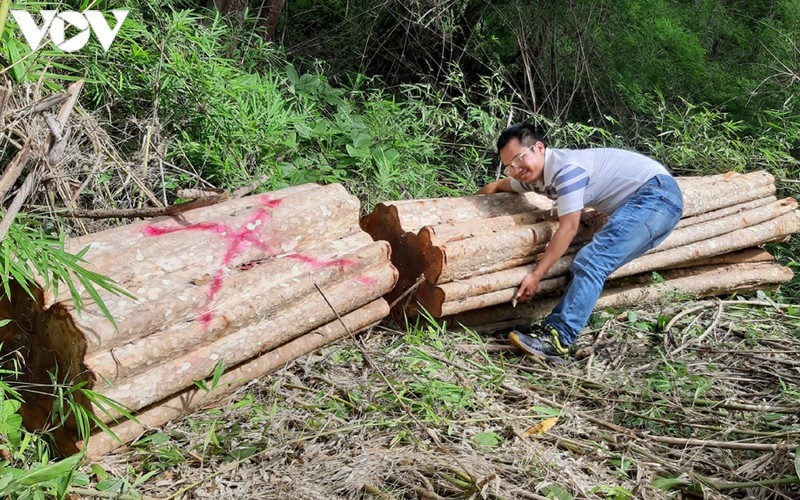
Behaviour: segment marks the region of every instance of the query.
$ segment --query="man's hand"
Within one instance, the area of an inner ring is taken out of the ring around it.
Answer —
[[[527,302],[534,296],[539,283],[541,279],[535,271],[526,275],[526,276],[521,283],[516,294],[516,300],[519,302]]]
[[[573,239],[578,230],[580,223],[580,217],[581,213],[577,211],[559,217],[559,226],[555,233],[549,242],[534,270],[525,277],[522,281],[516,295],[517,302],[526,302],[533,297],[540,281],[557,260],[563,256]]]

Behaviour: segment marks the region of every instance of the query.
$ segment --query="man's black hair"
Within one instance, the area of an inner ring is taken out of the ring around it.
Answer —
[[[523,122],[519,122],[507,128],[502,132],[497,141],[497,149],[498,153],[512,139],[518,139],[522,145],[531,146],[538,142],[542,142],[546,147],[547,144],[543,134],[538,131],[533,125]]]

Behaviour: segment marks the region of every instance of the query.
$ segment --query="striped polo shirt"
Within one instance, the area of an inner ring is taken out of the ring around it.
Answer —
[[[556,201],[558,217],[581,210],[585,207],[593,208],[601,213],[611,214],[640,187],[652,177],[669,173],[662,164],[640,153],[614,148],[598,148],[577,150],[550,148],[545,149],[545,160],[543,180],[533,184],[522,183],[512,178],[511,186],[514,191],[519,193],[533,191],[545,194]]]

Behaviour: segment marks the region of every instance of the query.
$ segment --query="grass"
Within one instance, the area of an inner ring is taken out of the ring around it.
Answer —
[[[755,304],[736,301],[683,302],[640,310],[596,313],[593,328],[579,338],[581,346],[609,344],[569,367],[546,368],[516,354],[501,336],[482,335],[426,321],[404,328],[377,327],[354,341],[343,341],[295,361],[276,374],[254,381],[225,401],[146,435],[123,454],[108,456],[98,464],[108,474],[142,494],[164,497],[269,498],[400,498],[423,495],[451,498],[663,498],[671,491],[698,491],[710,499],[750,495],[754,498],[793,498],[800,490],[793,456],[800,432],[796,352],[800,352],[800,306],[773,304],[768,296]],[[539,433],[536,425],[555,417],[555,426]],[[676,319],[664,332],[664,318]]]

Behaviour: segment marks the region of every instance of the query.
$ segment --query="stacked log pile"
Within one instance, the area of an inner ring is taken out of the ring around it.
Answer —
[[[569,267],[575,254],[606,221],[603,217],[589,210],[582,214],[581,228],[567,254],[553,266],[541,282],[535,299],[527,304],[511,305],[517,286],[531,270],[558,226],[551,200],[531,193],[523,195],[501,193],[496,195],[402,201],[380,204],[361,221],[362,228],[375,238],[389,241],[394,249],[393,260],[400,273],[397,288],[388,296],[397,298],[415,286],[411,300],[398,301],[404,312],[414,314],[423,309],[436,318],[446,318],[481,330],[526,318],[541,318],[556,304],[556,297],[565,287]],[[671,236],[656,248],[619,269],[610,278],[598,307],[618,306],[628,307],[644,300],[655,300],[676,293],[697,297],[777,286],[793,277],[789,269],[774,263],[772,256],[758,248],[763,244],[780,240],[800,231],[800,212],[794,198],[776,199],[774,178],[765,171],[746,174],[729,173],[714,176],[678,178],[685,204],[684,216]],[[654,270],[664,283],[651,283]]]
[[[1,331],[5,349],[19,350],[31,383],[50,383],[48,372],[57,373],[65,383],[86,382],[93,391],[130,409],[138,421],[121,420],[119,412],[82,401],[126,443],[137,437],[145,427],[157,426],[325,344],[375,324],[390,312],[383,296],[394,287],[398,274],[390,262],[391,247],[384,241],[375,241],[358,227],[360,202],[340,185],[321,186],[308,184],[201,208],[177,216],[131,224],[67,241],[68,250],[75,253],[88,246],[85,267],[113,279],[135,297],[100,293],[115,326],[84,290],[85,306],[78,312],[71,301],[36,290],[33,299],[20,290],[13,290],[11,302],[5,296],[0,304],[1,316],[14,320]],[[68,453],[87,446],[90,457],[104,454],[120,444],[105,433],[97,433],[86,443],[79,443],[68,427],[58,437],[62,452]],[[25,411],[27,422],[45,426],[52,401],[30,399]],[[210,392],[199,389],[196,382],[205,380]]]

